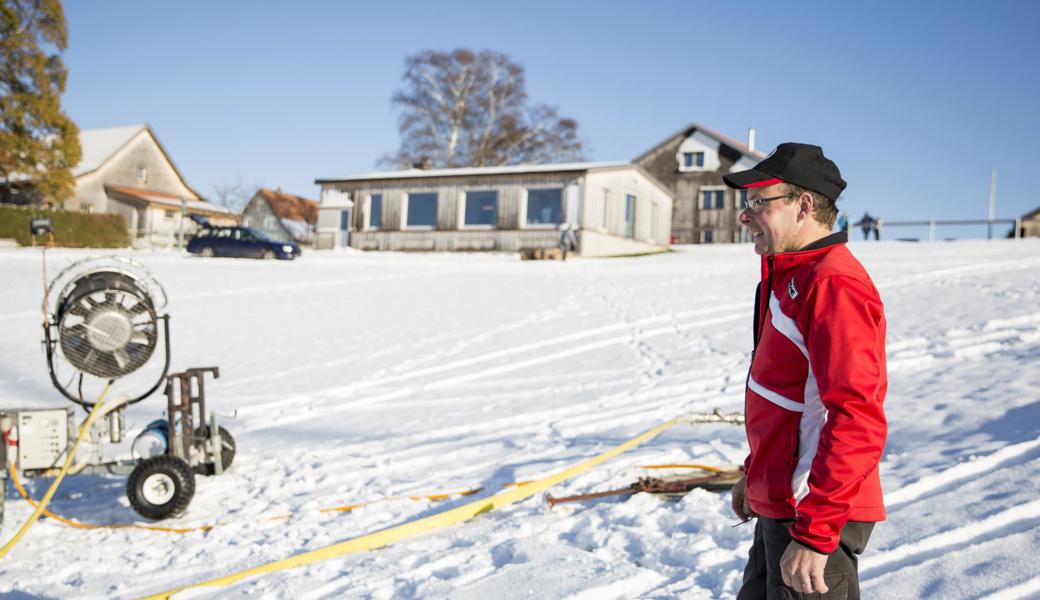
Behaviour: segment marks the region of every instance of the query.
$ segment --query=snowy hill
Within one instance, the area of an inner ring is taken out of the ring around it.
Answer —
[[[133,598],[208,579],[424,517],[497,492],[506,484],[548,476],[672,418],[693,411],[740,411],[751,342],[751,304],[759,263],[748,246],[688,247],[667,255],[629,259],[522,262],[506,256],[310,253],[297,262],[208,259],[161,253],[135,254],[164,283],[170,299],[174,370],[219,364],[222,377],[206,385],[209,400],[238,442],[238,454],[229,474],[198,479],[196,497],[176,526],[217,525],[212,530],[178,534],[130,529],[78,530],[43,518],[0,564],[0,594],[15,598]],[[924,244],[852,243],[851,248],[873,275],[887,307],[890,435],[882,470],[890,519],[877,527],[860,567],[866,598],[1036,598],[1040,592],[1040,240]],[[733,598],[739,585],[753,526],[734,527],[728,497],[699,490],[674,503],[646,495],[561,505],[549,511],[540,495],[464,523],[391,546],[175,596],[218,598]],[[48,381],[40,340],[41,271],[38,250],[0,250],[0,406],[66,406]],[[680,462],[738,465],[747,451],[742,428],[728,425],[680,426],[549,491],[556,496],[622,487],[649,473],[639,465]],[[89,523],[140,522],[124,496],[125,477],[68,477],[49,508],[59,515]],[[130,438],[165,409],[161,394],[127,411]],[[2,544],[32,511],[9,485]],[[49,251],[50,275],[89,252]],[[483,488],[481,492],[440,501],[407,497]],[[29,480],[28,491],[39,499],[51,480]],[[322,511],[367,502],[355,510]]]

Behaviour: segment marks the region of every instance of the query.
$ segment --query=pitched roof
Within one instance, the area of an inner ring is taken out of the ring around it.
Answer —
[[[143,131],[147,131],[183,185],[200,199],[203,197],[191,188],[147,123],[134,125],[99,129],[81,130],[79,136],[82,152],[82,157],[80,161],[72,170],[73,175],[77,178],[97,170],[109,160],[139,134]]]
[[[144,124],[98,129],[84,130],[80,131],[79,138],[82,150],[82,157],[79,163],[72,169],[73,175],[77,177],[96,170],[139,133],[149,127]]]
[[[175,195],[159,192],[109,184],[104,186],[107,192],[114,192],[149,204],[179,209],[182,205],[182,198]],[[221,215],[235,217],[232,211],[224,207],[218,206],[207,201],[183,199],[184,206],[187,211]]]
[[[316,226],[318,214],[319,202],[317,201],[286,193],[279,190],[272,190],[265,188],[260,188],[257,193],[267,202],[271,209],[279,219],[304,222]]]
[[[372,172],[351,176],[316,180],[316,184],[355,181],[390,179],[402,179],[463,176],[513,174],[584,171],[613,168],[635,165],[627,161],[612,161],[608,162],[583,162],[544,164],[527,164],[487,167],[471,167],[436,169],[409,169],[392,171]]]
[[[698,123],[693,122],[668,137],[662,142],[643,153],[633,160],[633,162],[638,162],[656,150],[666,142],[680,136],[684,138],[692,135],[694,131],[698,131],[719,142],[738,151],[746,157],[756,161],[762,160],[766,155],[756,150],[754,151],[750,150],[746,144],[740,142],[735,139],[717,132]]]

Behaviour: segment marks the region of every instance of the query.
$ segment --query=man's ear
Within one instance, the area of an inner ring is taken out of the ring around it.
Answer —
[[[799,218],[811,218],[814,207],[814,200],[811,194],[804,192],[798,197],[797,201],[799,205]]]

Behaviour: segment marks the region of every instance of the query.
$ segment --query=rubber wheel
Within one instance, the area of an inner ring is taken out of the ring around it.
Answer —
[[[132,508],[139,514],[148,519],[159,520],[178,516],[186,510],[192,499],[195,491],[195,481],[193,472],[184,460],[171,456],[163,455],[151,457],[139,463],[131,473],[127,482],[127,496]]]
[[[210,247],[203,247],[200,251],[200,256],[210,258],[216,256],[214,249]]]
[[[230,433],[222,426],[217,426],[221,441],[221,461],[222,471],[226,471],[231,465],[234,459],[236,452],[236,442]],[[194,433],[195,438],[202,443],[207,443],[209,436],[209,426],[204,426],[196,429]],[[212,469],[208,470],[210,471],[203,474],[211,474]]]
[[[267,249],[261,250],[260,258],[268,260],[275,258],[275,254],[273,250]]]

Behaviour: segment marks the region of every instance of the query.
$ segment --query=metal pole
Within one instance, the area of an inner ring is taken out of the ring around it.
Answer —
[[[993,166],[991,174],[990,192],[989,197],[988,232],[987,239],[992,239],[992,233],[993,221],[995,218],[996,196],[997,176],[997,170]]]
[[[1021,218],[1016,218],[1014,226],[1014,239],[1020,239],[1021,235]]]
[[[935,239],[935,220],[931,219],[929,222],[929,241],[934,243]]]
[[[178,248],[183,248],[184,246],[183,242],[184,230],[184,221],[186,210],[186,199],[182,197],[181,199],[180,216],[179,228],[178,237]]]

